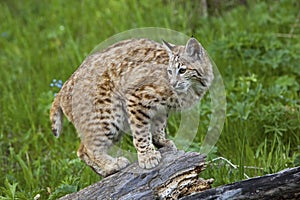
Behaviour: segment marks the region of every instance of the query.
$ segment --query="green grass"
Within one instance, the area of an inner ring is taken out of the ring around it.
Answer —
[[[187,35],[193,35],[200,40],[218,67],[223,77],[227,95],[227,116],[223,131],[217,144],[208,157],[208,161],[221,156],[236,164],[236,168],[221,160],[211,162],[202,176],[215,178],[215,186],[245,179],[245,174],[251,177],[275,172],[285,168],[299,165],[300,135],[300,63],[300,27],[295,27],[292,38],[280,37],[279,33],[289,33],[300,9],[300,3],[296,0],[268,1],[250,1],[247,7],[238,5],[232,1],[227,1],[221,6],[210,8],[208,18],[201,17],[197,3],[188,1],[87,1],[59,0],[45,1],[35,0],[21,1],[0,1],[0,64],[1,68],[0,79],[0,199],[32,199],[39,194],[41,199],[55,199],[65,194],[79,190],[99,180],[98,176],[76,157],[76,153],[79,143],[75,129],[69,122],[65,122],[63,134],[58,140],[51,133],[48,113],[54,94],[58,90],[49,86],[53,79],[66,80],[95,46],[107,38],[119,32],[138,27],[162,27],[174,29]],[[210,118],[209,97],[202,102],[199,131],[190,149],[197,151],[206,133]],[[176,130],[178,120],[176,116],[169,120],[170,130]],[[125,143],[130,144],[127,137]]]

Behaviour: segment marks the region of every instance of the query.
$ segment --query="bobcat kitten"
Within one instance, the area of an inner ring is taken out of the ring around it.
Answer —
[[[79,157],[97,173],[103,176],[107,176],[127,166],[129,162],[125,157],[114,158],[108,155],[107,151],[119,137],[123,130],[129,126],[133,136],[133,142],[137,151],[139,165],[143,168],[152,168],[158,165],[161,159],[160,153],[154,147],[167,147],[176,149],[173,142],[165,138],[165,134],[168,112],[173,109],[181,109],[189,107],[198,102],[210,86],[213,79],[213,72],[211,63],[204,49],[195,38],[191,38],[185,46],[176,46],[166,42],[162,44],[146,39],[130,39],[119,42],[99,52],[90,55],[64,84],[54,101],[50,113],[50,117],[52,124],[52,130],[55,136],[59,136],[62,130],[63,113],[73,124],[81,137],[81,144],[77,153]]]

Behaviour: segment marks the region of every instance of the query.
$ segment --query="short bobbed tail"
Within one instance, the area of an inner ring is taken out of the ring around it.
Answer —
[[[52,131],[55,137],[59,137],[62,131],[63,121],[63,112],[60,106],[60,99],[58,95],[57,95],[52,104],[52,106],[50,110],[50,118],[52,125]]]

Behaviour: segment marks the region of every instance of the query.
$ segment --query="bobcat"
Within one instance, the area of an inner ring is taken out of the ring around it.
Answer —
[[[161,44],[148,39],[132,39],[121,41],[101,51],[88,56],[81,65],[65,83],[55,98],[50,111],[50,117],[52,124],[52,130],[55,136],[59,136],[62,130],[63,113],[73,124],[81,137],[81,143],[77,155],[98,174],[105,176],[112,174],[129,165],[129,161],[123,157],[114,158],[108,155],[107,151],[119,138],[123,130],[129,127],[133,136],[133,142],[138,154],[138,160],[140,167],[148,169],[157,166],[161,159],[161,153],[154,148],[167,147],[175,150],[177,148],[172,141],[165,138],[165,130],[169,111],[187,108],[198,102],[208,89],[213,79],[212,65],[203,47],[195,38],[190,38],[185,46],[176,46],[165,41]]]

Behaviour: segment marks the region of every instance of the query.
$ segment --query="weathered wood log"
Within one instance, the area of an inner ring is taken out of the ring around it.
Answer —
[[[101,200],[106,199],[123,199],[121,200],[130,199],[176,199],[193,193],[202,191],[209,188],[213,180],[205,180],[198,177],[199,173],[205,169],[205,156],[194,152],[172,151],[166,151],[166,149],[160,149],[162,156],[162,161],[158,167],[149,170],[141,169],[136,162],[119,172],[103,179],[99,182],[85,188],[78,192],[64,196],[60,200],[78,200],[97,199]]]
[[[213,179],[205,180],[198,177],[199,173],[205,169],[205,156],[194,152],[185,152],[181,151],[175,152],[162,150],[162,161],[160,165],[154,169],[146,170],[140,168],[136,162],[119,172],[101,180],[101,181],[81,190],[81,191],[61,197],[61,200],[101,199],[120,199],[124,200],[141,199],[178,199],[185,200],[208,199],[300,199],[300,167],[293,168],[284,170],[277,173],[254,178],[210,189]]]
[[[300,167],[294,167],[296,168],[287,169],[274,174],[267,175],[259,177],[253,178],[247,180],[226,185],[215,188],[209,189],[199,193],[195,194],[182,198],[182,200],[194,200],[199,199],[203,200],[214,199],[255,199],[266,200],[273,199],[271,200],[292,199],[300,199]]]

